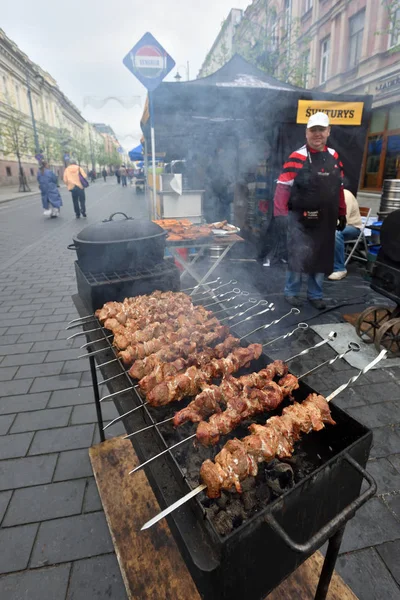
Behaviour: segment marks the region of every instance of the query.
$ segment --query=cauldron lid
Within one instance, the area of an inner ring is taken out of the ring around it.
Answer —
[[[148,239],[167,235],[167,232],[153,221],[128,217],[125,213],[117,212],[112,214],[109,218],[86,227],[76,235],[76,240],[82,242],[102,243],[113,242],[123,242]],[[114,220],[115,215],[124,215],[124,219]]]

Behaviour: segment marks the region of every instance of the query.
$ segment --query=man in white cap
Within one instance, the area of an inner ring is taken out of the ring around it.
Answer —
[[[336,151],[326,145],[330,132],[329,117],[321,112],[317,112],[309,118],[306,129],[306,144],[289,156],[278,179],[274,200],[274,218],[286,217],[288,222],[287,230],[288,268],[284,293],[287,301],[292,305],[298,307],[303,304],[300,294],[303,273],[308,275],[307,295],[309,302],[320,311],[326,308],[322,290],[324,275],[330,275],[333,270],[336,229],[343,230],[346,225],[346,208],[343,191],[343,166]]]

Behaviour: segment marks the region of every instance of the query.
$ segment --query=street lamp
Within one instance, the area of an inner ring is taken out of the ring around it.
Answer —
[[[37,131],[35,118],[34,113],[31,92],[29,73],[27,70],[26,72],[27,94],[29,103],[33,130],[35,147],[36,155],[40,155],[40,149]]]
[[[186,65],[181,65],[177,66],[177,72],[174,78],[179,83],[182,78],[182,77],[179,72],[179,69],[183,68],[186,72],[186,80],[189,81],[189,61],[187,61]]]

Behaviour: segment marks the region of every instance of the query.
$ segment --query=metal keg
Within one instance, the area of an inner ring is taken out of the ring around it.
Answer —
[[[383,185],[381,197],[380,207],[378,213],[380,215],[386,215],[393,211],[400,209],[400,179],[385,179]]]

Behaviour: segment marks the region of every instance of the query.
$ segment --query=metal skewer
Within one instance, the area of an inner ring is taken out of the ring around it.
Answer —
[[[68,325],[70,325],[70,324],[83,321],[87,319],[92,319],[94,318],[94,314],[90,315],[88,315],[74,319],[68,322]]]
[[[228,282],[220,285],[215,288],[201,292],[201,295],[205,295],[210,294],[210,291],[214,292],[222,288],[223,287],[230,285],[235,285],[239,282],[237,280],[233,279]],[[202,285],[207,285],[207,283],[206,283]]]
[[[278,319],[275,320],[270,323],[261,326],[255,329],[248,333],[239,340],[241,340],[245,338],[258,331],[269,328],[273,325],[277,324],[282,320],[292,314],[299,314],[300,310],[297,308],[292,308],[290,311]],[[235,327],[236,326],[243,321],[239,321],[241,322],[235,324]]]
[[[156,516],[151,519],[142,526],[141,531],[149,528],[162,519],[181,506],[189,500],[206,489],[206,484],[200,484],[190,492],[162,511]],[[349,379],[349,381],[338,388],[326,398],[327,402],[331,401],[334,398],[340,393],[357,381],[359,377],[360,377],[372,368],[387,355],[387,350],[382,350],[380,354],[370,363],[363,368],[357,375]]]
[[[219,282],[222,279],[219,277],[216,278],[218,279],[201,284],[197,284],[196,286],[191,287],[181,290],[181,292],[186,292],[192,290],[194,290],[200,287],[210,285],[210,284]]]
[[[358,352],[361,350],[361,346],[356,342],[349,342],[347,350],[342,353],[337,355],[333,358],[324,362],[303,374],[302,373],[301,378],[308,376],[313,373],[314,373],[320,369],[325,366],[334,364],[338,360],[343,359],[348,353],[353,352]]]
[[[67,340],[70,340],[83,335],[97,331],[102,331],[102,327],[98,327],[90,330],[86,330],[75,333],[68,337]]]
[[[207,308],[216,304],[219,304],[222,300],[222,298],[218,300],[216,300],[216,301],[203,306],[204,305],[199,305],[202,306],[204,307],[202,308]],[[240,294],[236,292],[235,294],[224,300],[223,300],[224,302],[228,302],[238,297]],[[233,292],[233,290],[230,291]],[[240,290],[239,291],[240,293]]]
[[[296,328],[292,330],[292,331],[271,340],[261,346],[263,347],[267,346],[279,340],[283,339],[287,339],[287,338],[292,336],[296,331],[301,330],[307,330],[309,326],[307,325],[309,324],[305,323],[302,322],[298,324]]]
[[[92,322],[90,321],[97,322],[98,322],[97,318],[93,315],[91,318],[84,322],[70,324],[69,323],[65,329],[68,330],[79,327],[83,326],[83,325]]]
[[[254,303],[252,298],[248,301],[251,302],[252,306],[251,306],[244,311],[235,314],[230,316],[228,316],[220,320],[221,323],[225,321],[229,321],[245,314],[249,311],[259,306],[265,306],[269,303],[265,300],[259,300],[258,302],[254,299]]]
[[[337,332],[333,331],[329,333],[327,338],[322,340],[310,348],[306,349],[295,355],[286,360],[285,362],[288,362],[296,358],[304,355],[308,353],[312,350],[322,346],[328,343],[337,337]]]
[[[83,349],[95,343],[109,339],[113,338],[114,336],[112,333],[111,335],[105,336],[96,340],[95,340],[88,342],[87,342],[81,346],[80,345],[80,349]]]

